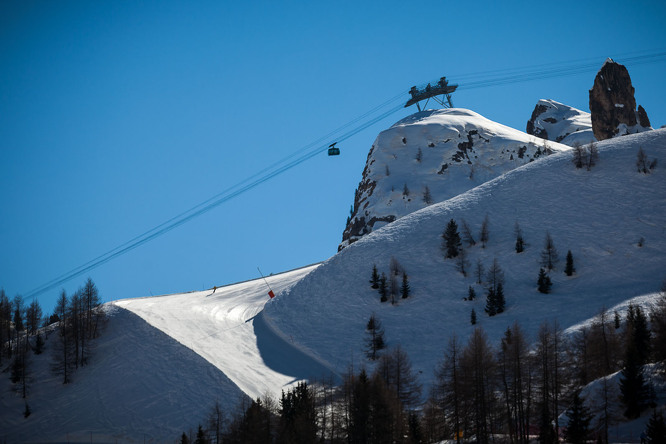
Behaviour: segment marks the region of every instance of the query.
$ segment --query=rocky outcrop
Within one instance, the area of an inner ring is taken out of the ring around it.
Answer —
[[[542,99],[536,105],[531,117],[527,123],[526,132],[531,135],[571,146],[576,143],[583,145],[596,141],[592,131],[591,114],[552,100]]]
[[[635,91],[626,67],[613,61],[609,57],[596,75],[593,86],[589,93],[589,102],[593,132],[597,140],[603,140],[618,136],[639,132],[651,129],[650,123],[646,111],[641,107],[636,111]]]
[[[431,204],[447,200],[517,167],[535,160],[544,155],[568,148],[555,142],[546,144],[543,140],[489,120],[471,111],[463,109],[443,109],[418,112],[398,122],[388,129],[380,133],[369,152],[361,180],[356,191],[352,211],[345,228],[339,250],[401,217],[424,208]]]

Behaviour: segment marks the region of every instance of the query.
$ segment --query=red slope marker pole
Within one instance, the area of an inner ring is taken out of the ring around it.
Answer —
[[[257,267],[258,270],[261,276],[269,289],[269,290],[268,294],[271,299],[275,297],[275,295],[267,281],[260,269]]]

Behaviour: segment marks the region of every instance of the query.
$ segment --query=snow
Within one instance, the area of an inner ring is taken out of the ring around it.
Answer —
[[[536,104],[546,107],[546,111],[539,115],[534,123],[535,130],[542,129],[547,132],[549,140],[556,141],[565,145],[572,146],[577,143],[581,145],[585,145],[597,141],[593,133],[591,119],[591,114],[550,99],[542,99]]]
[[[291,344],[275,334],[266,326],[261,313],[264,305],[268,300],[268,288],[263,279],[257,279],[207,291],[156,297],[116,301],[115,305],[131,311],[198,354],[221,371],[245,393],[254,399],[267,394],[277,397],[282,389],[286,389],[299,380],[328,376],[332,370],[300,352]],[[277,296],[319,266],[318,264],[265,278]]]
[[[564,151],[525,164],[452,198],[416,211],[366,236],[325,262],[265,278],[277,295],[269,301],[267,285],[259,279],[205,291],[116,301],[109,304],[110,320],[90,364],[74,373],[74,383],[64,386],[49,371],[49,353],[33,358],[32,387],[28,398],[33,415],[23,419],[24,403],[5,377],[0,389],[0,438],[9,441],[85,441],[169,442],[202,421],[216,400],[226,413],[232,412],[242,397],[275,396],[298,381],[332,375],[337,382],[349,365],[373,367],[364,354],[365,324],[373,312],[384,324],[388,346],[402,345],[427,391],[450,336],[456,334],[464,341],[473,329],[468,320],[473,307],[478,315],[478,325],[496,340],[516,320],[533,340],[542,321],[555,319],[568,334],[588,323],[604,306],[622,310],[630,299],[649,307],[662,281],[666,256],[666,171],[658,167],[647,175],[635,172],[636,153],[640,145],[650,158],[666,158],[666,128],[599,142],[599,163],[589,171],[573,167],[570,152]],[[449,219],[466,220],[477,237],[484,216],[490,220],[490,241],[485,249],[478,244],[468,249],[469,275],[464,278],[453,261],[443,259],[440,236]],[[411,279],[412,296],[395,304],[383,303],[368,284],[373,264],[386,273],[392,256],[397,259]],[[490,318],[484,314],[484,289],[475,283],[473,268],[479,258],[487,269],[496,257],[505,274],[506,312]],[[479,115],[466,110],[449,110],[445,113],[418,114],[395,125],[411,140],[428,135],[426,117],[443,120],[438,131],[459,134],[460,128]],[[558,248],[561,262],[552,274],[553,294],[539,294],[536,289],[540,253],[547,230]],[[514,253],[514,223],[519,222],[527,245],[524,253]],[[569,249],[573,252],[577,273],[570,278],[563,274],[564,257]],[[464,301],[469,285],[475,286],[478,297],[476,301]],[[505,127],[491,122],[495,137],[505,134]],[[425,145],[423,165],[431,165]],[[490,164],[496,154],[482,153]]]
[[[96,342],[94,358],[89,365],[76,371],[73,384],[64,385],[50,371],[51,356],[49,350],[34,359],[36,366],[32,380],[41,381],[30,390],[28,401],[33,413],[28,419],[23,419],[24,401],[11,387],[8,378],[3,378],[0,406],[0,438],[10,442],[30,440],[43,441],[99,440],[132,442],[171,442],[204,420],[216,400],[227,415],[235,411],[242,397],[279,396],[281,391],[304,379],[320,379],[331,374],[331,370],[274,333],[262,319],[261,310],[268,299],[266,282],[259,279],[205,291],[116,301],[109,305],[110,317],[108,327]],[[316,264],[265,278],[277,295],[318,267]],[[53,336],[46,345],[52,347]],[[334,375],[334,383],[340,380]]]
[[[409,354],[414,367],[427,387],[431,383],[435,367],[441,359],[449,337],[454,334],[466,339],[472,330],[469,320],[472,307],[477,312],[480,326],[496,339],[516,320],[533,339],[542,321],[556,319],[563,330],[592,318],[604,307],[610,307],[634,297],[651,294],[661,286],[666,259],[666,171],[658,168],[648,175],[636,173],[636,153],[640,145],[651,158],[666,158],[666,130],[656,130],[599,143],[600,160],[591,171],[574,168],[568,151],[556,154],[516,169],[454,198],[408,215],[366,236],[327,261],[291,288],[267,304],[264,312],[266,320],[316,356],[341,372],[352,362],[372,366],[364,358],[365,324],[373,313],[383,322],[389,346],[400,345]],[[467,220],[477,238],[481,223],[487,213],[490,223],[490,241],[485,249],[478,245],[468,249],[469,276],[463,277],[453,260],[444,260],[441,248],[441,234],[449,219]],[[379,301],[379,294],[368,285],[373,263],[387,273],[391,257],[396,257],[410,278],[413,295],[394,306]],[[485,301],[483,288],[476,284],[472,269],[479,258],[487,270],[496,257],[506,276],[507,312],[491,318],[484,314]],[[536,289],[540,254],[547,230],[551,235],[560,254],[560,265],[550,274],[554,284],[552,294],[539,294]],[[516,222],[520,224],[527,245],[526,252],[515,254],[513,229]],[[571,278],[563,274],[564,257],[570,248],[578,271]],[[474,286],[479,297],[473,302],[463,300],[470,285]],[[645,239],[642,248],[637,245],[640,238]]]
[[[126,310],[111,307],[110,318],[103,335],[95,342],[95,353],[89,365],[79,368],[73,375],[73,383],[62,385],[62,379],[50,372],[51,350],[56,339],[53,335],[47,340],[45,352],[37,356],[31,356],[32,372],[28,401],[32,413],[27,419],[23,417],[24,401],[19,394],[10,389],[9,377],[3,373],[0,400],[0,440],[8,442],[91,442],[171,442],[178,438],[182,432],[196,427],[204,418],[216,400],[226,404],[238,402],[244,394],[228,378],[198,355],[157,329],[150,326],[139,317]]]
[[[368,157],[363,181],[367,183],[375,182],[374,186],[363,189],[363,182],[358,188],[362,190],[356,211],[351,220],[352,225],[364,217],[366,230],[371,231],[386,224],[380,222],[371,227],[367,224],[371,219],[393,217],[397,219],[427,206],[423,199],[424,191],[427,186],[435,203],[449,199],[513,169],[535,160],[547,145],[554,152],[568,150],[567,146],[541,139],[490,120],[470,110],[454,108],[422,111],[406,117],[379,134]],[[422,158],[420,162],[415,158],[420,149]],[[403,193],[405,184],[410,192],[409,196]],[[348,241],[342,241],[341,246],[348,246]],[[353,236],[352,241],[358,238]]]

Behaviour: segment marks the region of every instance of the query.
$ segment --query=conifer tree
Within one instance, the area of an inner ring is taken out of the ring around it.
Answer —
[[[572,444],[585,444],[590,434],[590,430],[589,426],[592,418],[590,411],[584,404],[584,400],[580,397],[580,393],[576,392],[572,401],[572,404],[567,411],[567,415],[569,419],[568,425],[565,431],[565,437],[567,441]]]
[[[466,298],[470,301],[473,301],[476,297],[476,293],[474,288],[470,285],[468,289],[468,298]]]
[[[403,271],[402,277],[402,281],[401,294],[403,299],[409,298],[410,294],[410,287],[407,274]]]
[[[467,277],[467,271],[469,267],[469,262],[467,258],[467,253],[465,249],[461,247],[459,250],[458,255],[456,259],[456,269],[465,277]]]
[[[504,294],[503,290],[503,286],[502,282],[499,282],[496,289],[495,300],[495,310],[497,314],[504,312],[506,303]]]
[[[373,267],[371,279],[369,282],[371,283],[371,288],[376,289],[380,288],[379,287],[379,276],[376,264]]]
[[[209,440],[208,440],[204,431],[201,425],[202,424],[199,424],[195,442],[195,444],[209,444]]]
[[[470,321],[471,325],[475,325],[477,322],[477,317],[476,313],[474,309],[472,309],[470,317]]]
[[[368,358],[374,361],[379,357],[379,352],[385,348],[384,331],[381,322],[372,314],[366,326],[366,331],[368,335],[366,342],[366,354]]]
[[[546,294],[550,293],[550,291],[552,284],[550,277],[546,273],[544,268],[540,268],[538,279],[537,281],[538,291],[542,293]]]
[[[485,272],[483,264],[480,258],[478,258],[477,261],[475,269],[476,283],[478,284],[482,284],[483,282],[484,272]]]
[[[432,204],[433,203],[433,199],[430,191],[428,186],[426,185],[424,190],[423,197],[423,201],[428,205]]]
[[[551,237],[549,232],[546,232],[546,237],[543,249],[541,255],[541,265],[548,270],[552,270],[558,262],[558,254],[553,241]]]
[[[482,244],[482,247],[485,248],[487,243],[489,239],[489,218],[487,214],[486,215],[482,223],[480,235],[480,240]]]
[[[642,172],[643,174],[647,174],[649,173],[648,164],[648,157],[644,150],[640,146],[637,155],[636,165],[638,173]]]
[[[645,380],[642,367],[639,363],[639,359],[637,351],[634,347],[630,347],[627,351],[620,380],[620,398],[625,407],[624,415],[630,419],[638,418],[642,412],[647,408],[647,403],[650,393],[650,389]]]
[[[495,291],[492,287],[489,287],[486,297],[486,302],[485,311],[489,316],[493,316],[497,314],[496,308],[497,302]]]
[[[43,350],[45,344],[43,339],[40,333],[38,331],[37,336],[35,342],[35,346],[34,353],[37,355],[41,354]]]
[[[404,185],[403,192],[403,196],[408,197],[410,193],[410,191],[406,183]]]
[[[476,242],[473,236],[470,228],[468,224],[465,219],[462,219],[461,222],[462,238],[467,245],[468,246],[473,246],[477,243]]]
[[[516,238],[515,247],[516,253],[520,253],[524,251],[524,241],[521,228],[520,227],[517,221],[515,224],[514,230]]]
[[[565,269],[564,271],[567,276],[571,276],[576,270],[575,270],[573,257],[571,251],[572,250],[568,250],[566,258],[566,262]]]
[[[380,298],[381,302],[386,302],[388,299],[388,295],[387,278],[384,272],[383,271],[379,280],[379,290]]]
[[[650,351],[650,334],[647,324],[647,320],[640,307],[630,304],[628,308],[626,328],[624,368],[622,371],[620,380],[621,400],[626,408],[624,413],[626,417],[631,419],[639,417],[642,411],[646,409],[650,398],[650,387],[644,377],[643,372],[643,365],[647,362]]]
[[[627,350],[631,347],[635,348],[637,353],[638,362],[641,366],[647,363],[650,353],[651,334],[648,325],[647,318],[640,306],[630,304],[628,308],[626,325],[625,340]]]
[[[666,281],[665,281],[660,295],[651,314],[651,323],[653,335],[652,339],[654,358],[656,362],[666,362]]]
[[[666,444],[666,422],[663,417],[662,413],[658,413],[656,409],[654,409],[646,428],[646,438],[648,443],[653,444]]]
[[[445,230],[442,235],[444,242],[443,247],[446,253],[445,256],[447,258],[453,258],[458,256],[461,245],[461,241],[460,236],[458,232],[458,227],[455,221],[452,218],[447,225]]]

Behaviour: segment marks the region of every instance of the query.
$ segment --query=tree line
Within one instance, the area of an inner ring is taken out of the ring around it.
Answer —
[[[624,316],[603,309],[590,324],[565,337],[556,322],[544,322],[532,342],[517,322],[508,328],[497,345],[493,345],[482,328],[476,327],[465,342],[454,335],[448,342],[441,361],[434,371],[434,384],[425,394],[407,355],[400,347],[367,349],[374,371],[349,369],[341,385],[334,386],[332,381],[303,382],[281,394],[279,401],[268,396],[251,401],[245,398],[236,411],[227,415],[216,405],[196,433],[182,433],[181,443],[383,443],[388,442],[415,443],[454,440],[458,443],[472,439],[480,443],[488,443],[501,437],[502,441],[525,444],[537,438],[538,442],[551,444],[563,437],[567,442],[582,443],[592,439],[607,444],[612,425],[624,419],[633,419],[655,405],[655,391],[648,375],[664,375],[646,371],[647,363],[657,363],[663,371],[666,365],[666,287],[651,313],[631,304]],[[662,437],[664,419],[655,408],[647,428],[653,437]],[[381,324],[373,314],[366,330],[373,343],[379,335]],[[621,371],[619,384],[613,384],[607,376]],[[569,419],[560,425],[560,415],[566,412]],[[592,380],[597,382],[583,390]]]
[[[71,382],[73,373],[78,367],[86,365],[93,349],[93,340],[100,334],[105,318],[98,289],[91,278],[69,298],[64,289],[58,298],[53,315],[45,316],[38,300],[34,298],[27,306],[21,296],[17,295],[11,301],[7,296],[4,289],[0,289],[0,370],[8,364],[10,378],[16,389],[25,400],[25,418],[31,414],[27,400],[33,379],[31,377],[31,363],[33,356],[42,354],[50,336],[55,335],[55,340],[49,341],[51,354],[51,368],[54,374],[61,376],[64,384]]]

